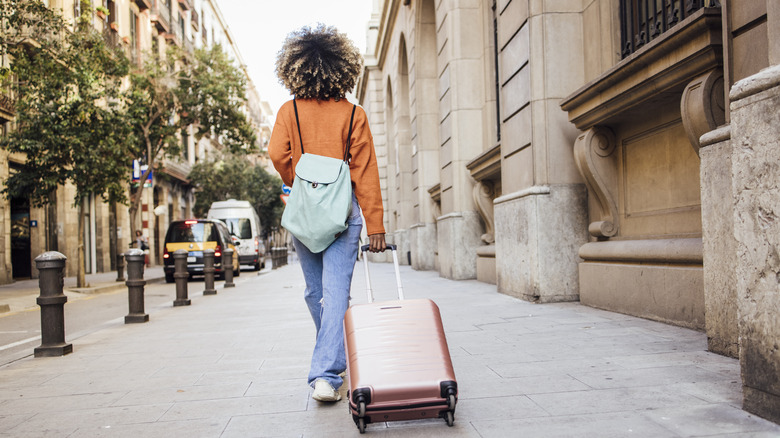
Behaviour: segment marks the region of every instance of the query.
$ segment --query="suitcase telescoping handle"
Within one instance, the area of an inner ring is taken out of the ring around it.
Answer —
[[[400,271],[397,253],[397,247],[393,244],[387,244],[386,249],[392,250],[393,260],[397,285],[398,295],[399,301],[404,299],[403,289],[400,276]],[[369,248],[369,245],[364,245],[360,248],[363,255],[364,268],[366,280],[368,303],[372,303],[374,301],[373,296],[369,273],[367,252]]]

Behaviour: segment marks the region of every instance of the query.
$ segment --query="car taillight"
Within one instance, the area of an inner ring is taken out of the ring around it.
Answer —
[[[167,248],[164,252],[163,257],[164,259],[168,259],[170,256],[169,251],[168,253]]]
[[[222,253],[221,254],[222,249],[221,246],[216,246],[214,251],[216,252],[214,254],[215,258],[220,257],[221,257]]]
[[[196,220],[187,220],[186,219],[185,224],[189,225],[196,224],[199,222]]]
[[[259,253],[259,240],[257,239],[254,240],[255,252],[258,253]]]

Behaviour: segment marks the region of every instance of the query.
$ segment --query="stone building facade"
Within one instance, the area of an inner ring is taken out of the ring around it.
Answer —
[[[780,335],[778,286],[780,225],[778,207],[780,55],[780,3],[764,0],[375,0],[369,31],[366,68],[356,94],[369,115],[379,158],[389,239],[400,246],[402,262],[455,279],[475,279],[496,284],[498,291],[537,303],[578,300],[587,305],[706,331],[711,351],[741,358],[746,409],[780,422],[780,357],[774,344]]]
[[[206,157],[210,150],[220,148],[220,143],[207,139],[196,142],[191,132],[181,132],[185,153],[178,159],[164,160],[162,174],[153,174],[150,187],[145,188],[137,224],[130,224],[127,205],[110,205],[92,197],[85,202],[87,214],[84,234],[87,273],[105,272],[115,269],[116,257],[133,245],[135,230],[141,230],[150,243],[150,263],[160,263],[165,233],[170,221],[191,217],[194,200],[193,188],[187,178],[192,165]],[[103,5],[109,12],[108,16],[94,15],[95,25],[109,44],[121,46],[132,61],[138,63],[156,50],[161,56],[169,45],[175,45],[189,51],[219,43],[246,73],[243,60],[215,0],[96,0],[92,6]],[[31,208],[25,199],[0,199],[0,284],[10,283],[16,278],[37,278],[32,259],[43,251],[54,250],[64,253],[72,263],[67,263],[65,276],[74,276],[77,270],[78,212],[72,207],[74,190],[66,185],[56,192],[56,201],[44,208]],[[254,115],[252,121],[259,139],[269,136],[271,109],[261,99],[247,74],[248,90],[247,112]],[[78,0],[47,0],[47,6],[58,10],[71,23],[81,12],[82,3]],[[24,162],[25,157],[0,151],[0,179],[4,179]],[[14,115],[9,95],[0,94],[0,125],[4,135],[12,126]],[[128,162],[128,177],[134,169]]]

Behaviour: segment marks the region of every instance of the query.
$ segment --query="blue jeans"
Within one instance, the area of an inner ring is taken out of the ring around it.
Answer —
[[[312,386],[317,379],[327,380],[336,390],[344,383],[339,374],[346,370],[346,360],[344,344],[343,319],[349,305],[351,281],[359,247],[359,241],[362,228],[362,221],[359,208],[353,193],[352,213],[348,220],[348,227],[330,246],[320,253],[313,253],[303,244],[293,236],[293,243],[297,252],[303,272],[306,285],[304,297],[316,329],[316,341],[307,382]]]

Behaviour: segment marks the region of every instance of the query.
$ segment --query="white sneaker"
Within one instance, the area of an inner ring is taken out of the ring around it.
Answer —
[[[314,391],[312,395],[312,398],[318,401],[325,402],[335,402],[340,400],[341,396],[327,381],[320,379],[315,381]]]

